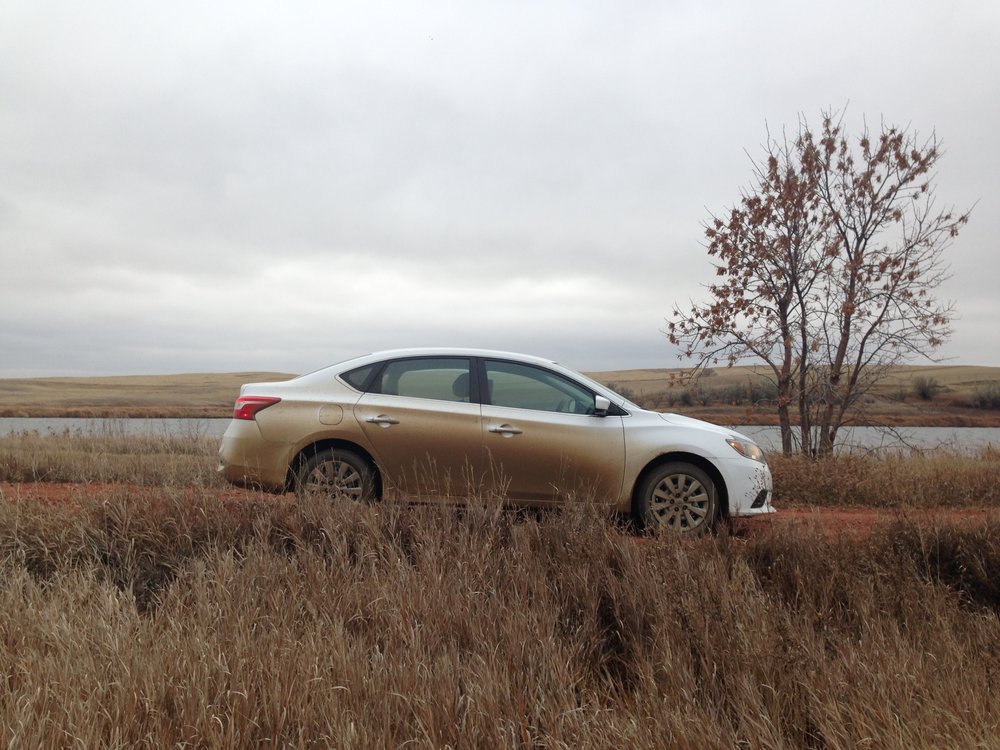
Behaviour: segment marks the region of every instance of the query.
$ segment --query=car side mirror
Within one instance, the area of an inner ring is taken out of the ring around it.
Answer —
[[[594,412],[595,416],[604,417],[606,416],[611,406],[611,401],[607,398],[601,395],[595,395],[595,410]]]

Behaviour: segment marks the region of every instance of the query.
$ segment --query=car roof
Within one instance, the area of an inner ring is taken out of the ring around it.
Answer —
[[[553,360],[531,355],[499,350],[453,347],[412,347],[377,351],[348,361],[360,364],[364,361],[380,361],[384,359],[394,358],[430,356],[461,356],[512,359],[524,362],[545,365],[554,365],[558,364]]]

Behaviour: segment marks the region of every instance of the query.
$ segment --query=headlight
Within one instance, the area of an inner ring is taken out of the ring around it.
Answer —
[[[760,447],[754,443],[747,440],[738,439],[734,437],[726,438],[726,441],[736,452],[745,457],[760,462],[765,463],[765,459],[764,454]]]

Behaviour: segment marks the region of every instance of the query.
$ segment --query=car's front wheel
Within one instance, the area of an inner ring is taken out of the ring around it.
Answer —
[[[296,492],[301,496],[327,497],[333,500],[348,500],[354,502],[371,503],[375,498],[375,484],[373,471],[367,462],[355,453],[344,449],[328,449],[317,453],[303,463],[296,474]]]
[[[701,533],[712,527],[718,514],[718,492],[713,480],[705,471],[694,465],[684,462],[670,462],[657,467],[644,480],[636,497],[635,508],[637,519],[644,528],[651,530],[660,529],[683,533]]]

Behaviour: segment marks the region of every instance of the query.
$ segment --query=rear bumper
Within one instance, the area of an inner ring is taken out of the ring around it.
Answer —
[[[282,491],[286,490],[288,467],[288,448],[285,444],[268,441],[263,438],[256,422],[252,420],[232,420],[223,437],[219,452],[218,473],[229,482],[242,486],[258,487],[274,491]]]

